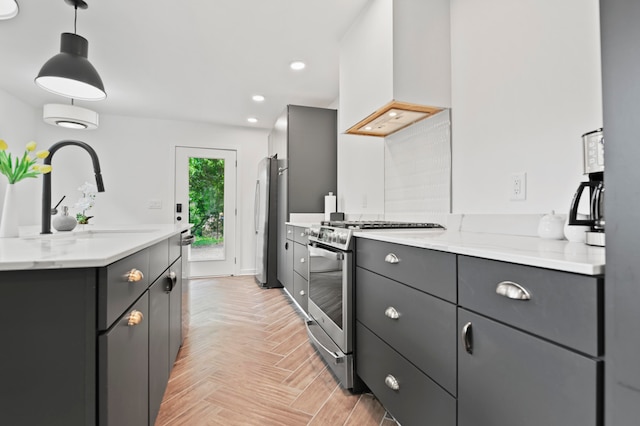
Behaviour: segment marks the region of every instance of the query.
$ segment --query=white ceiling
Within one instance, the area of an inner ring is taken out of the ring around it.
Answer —
[[[78,10],[77,33],[89,40],[89,59],[101,76],[108,96],[106,100],[94,102],[79,101],[75,104],[106,114],[195,121],[252,127],[271,128],[277,116],[287,104],[295,104],[326,107],[338,98],[338,73],[339,41],[368,0],[106,0],[85,0],[89,7],[85,10]],[[63,0],[19,0],[20,12],[15,19],[0,22],[0,88],[37,108],[47,103],[69,103],[69,99],[48,93],[36,86],[33,81],[43,63],[59,52],[60,33],[73,31],[74,9]],[[298,72],[291,71],[287,65],[296,58],[305,61],[308,68]],[[263,94],[267,100],[259,105],[250,99],[253,94]],[[252,125],[245,120],[251,115],[260,121]]]

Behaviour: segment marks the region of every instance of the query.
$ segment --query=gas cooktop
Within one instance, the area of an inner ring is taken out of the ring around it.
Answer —
[[[337,228],[360,229],[395,229],[418,228],[444,229],[444,226],[436,223],[416,222],[385,221],[323,221],[321,226],[328,226]]]

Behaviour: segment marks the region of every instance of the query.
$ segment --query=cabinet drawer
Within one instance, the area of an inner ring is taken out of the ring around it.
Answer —
[[[149,282],[152,283],[166,270],[169,265],[168,261],[169,255],[169,240],[164,240],[148,248],[149,252]]]
[[[306,245],[308,244],[308,228],[304,227],[294,227],[294,241],[301,244]]]
[[[513,326],[570,347],[596,357],[602,353],[602,314],[599,304],[599,294],[602,290],[602,279],[569,273],[464,256],[459,256],[459,304],[464,307]],[[498,284],[506,281],[516,283],[530,294],[530,300],[516,300],[496,293]]]
[[[100,426],[148,425],[148,368],[149,346],[149,301],[148,292],[145,292],[141,298],[117,320],[112,329],[98,337],[99,358],[98,391],[99,410],[98,417]],[[141,312],[143,317],[137,325],[129,325],[129,314],[134,310]]]
[[[308,280],[308,252],[307,245],[300,244],[294,243],[293,253],[294,253],[293,261],[293,265],[294,271],[298,272],[301,276]]]
[[[452,304],[361,268],[356,269],[356,318],[397,351],[452,394],[456,395],[456,306]],[[391,318],[395,312],[399,316],[395,319]]]
[[[495,426],[532,426],[551,425],[574,426],[595,426],[601,424],[599,417],[602,411],[602,396],[597,389],[601,389],[602,366],[600,362],[536,337],[459,308],[459,330],[471,322],[472,353],[466,352],[464,344],[460,344],[458,363],[459,382],[458,387],[458,426],[490,425]]]
[[[149,287],[149,250],[145,249],[118,261],[106,267],[98,269],[98,329],[105,330]],[[130,274],[134,269],[140,271],[142,275]]]
[[[182,244],[181,246],[182,238],[182,234],[177,234],[169,238],[169,253],[168,264],[171,264],[181,256],[182,250]]]
[[[292,295],[296,301],[304,311],[304,312],[308,312],[308,281],[297,273],[293,273],[293,293]]]
[[[290,225],[286,225],[286,239],[294,241],[294,226]]]
[[[456,299],[456,255],[442,252],[360,238],[356,238],[356,265],[364,268],[455,303]],[[393,264],[385,260],[390,255],[394,255],[398,262]]]
[[[422,425],[455,426],[456,420],[456,400],[444,390],[386,344],[360,323],[356,321],[356,373],[367,385],[384,406],[403,426]],[[398,390],[393,390],[384,381],[390,375],[395,378],[399,386]]]

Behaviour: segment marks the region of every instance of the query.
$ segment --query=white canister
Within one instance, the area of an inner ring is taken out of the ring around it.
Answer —
[[[336,196],[332,193],[334,192],[329,192],[329,194],[324,197],[324,210],[325,220],[328,221],[330,220],[330,214],[334,212],[336,212]]]
[[[551,239],[560,240],[564,239],[564,226],[565,218],[560,215],[556,215],[554,211],[549,214],[545,215],[540,219],[537,232],[539,237],[545,239]]]

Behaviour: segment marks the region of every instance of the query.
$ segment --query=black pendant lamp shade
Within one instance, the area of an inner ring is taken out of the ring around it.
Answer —
[[[35,80],[39,87],[56,94],[74,99],[92,101],[106,99],[106,94],[102,81],[97,71],[88,60],[88,41],[79,35],[70,33],[62,33],[60,53],[54,56],[44,64]]]

